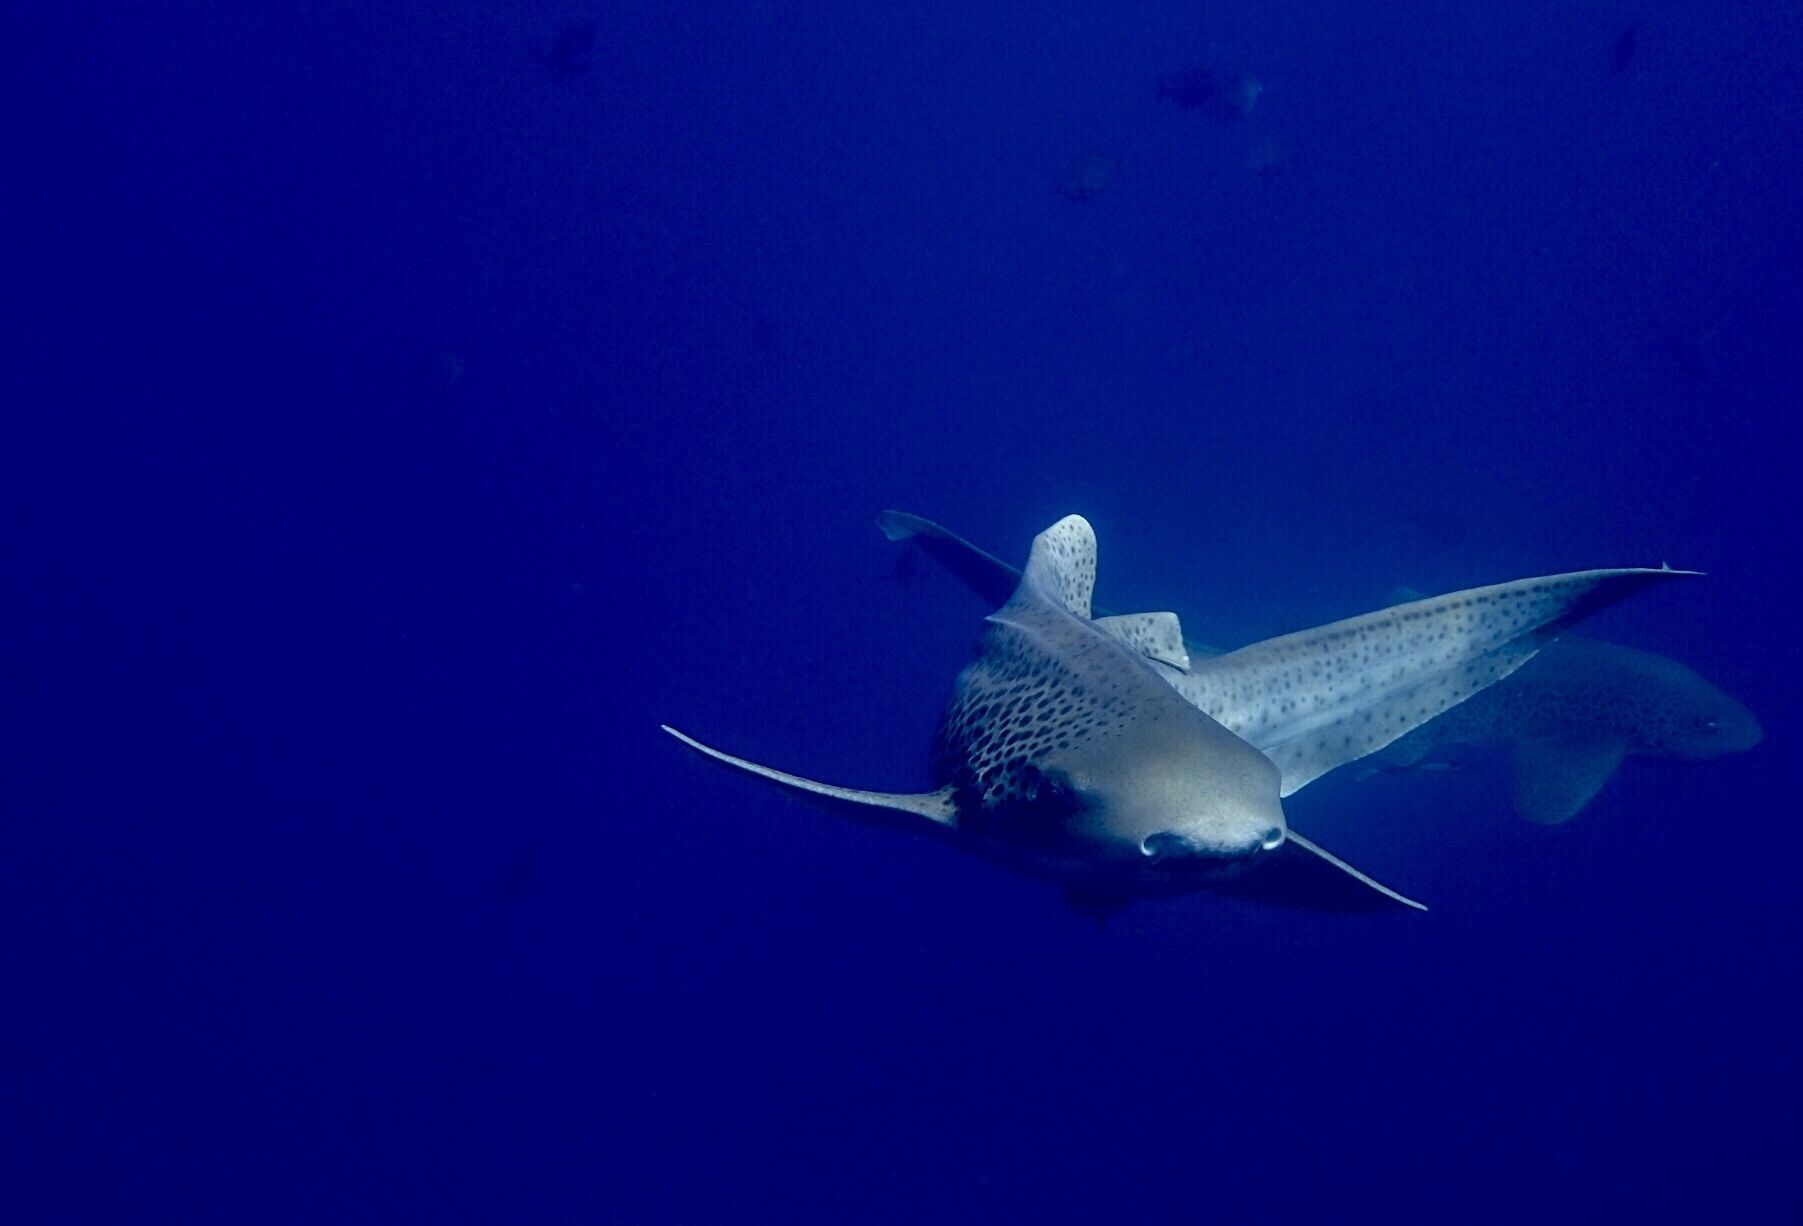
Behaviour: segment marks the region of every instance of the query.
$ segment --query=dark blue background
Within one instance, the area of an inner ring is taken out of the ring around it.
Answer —
[[[9,1221],[331,1221],[1178,1220],[1795,1215],[1798,1118],[1794,627],[1803,18],[1787,4],[1617,4],[453,5],[146,5],[13,29],[16,348],[7,430],[12,737],[4,856]],[[1634,761],[1570,827],[1526,828],[1498,779],[1325,780],[1290,804],[1295,825],[1435,908],[1428,916],[1334,917],[1207,897],[1136,909],[1100,930],[1044,890],[933,846],[838,820],[695,762],[657,732],[660,720],[788,768],[868,787],[918,788],[936,712],[985,610],[947,578],[898,563],[872,522],[890,504],[928,514],[1010,557],[1062,513],[1094,520],[1110,605],[1180,609],[1195,637],[1231,645],[1374,607],[1398,583],[1432,591],[1561,569],[1670,562],[1711,573],[1611,613],[1596,631],[1685,659],[1754,707],[1768,734],[1754,754],[1701,765]],[[1258,76],[1265,93],[1237,124],[1156,102],[1159,76],[1198,65]],[[529,54],[578,17],[598,22],[590,70],[557,80]],[[1094,200],[1058,194],[1067,164],[1093,152],[1114,168]],[[1611,46],[1632,23],[1636,55],[1612,73]]]

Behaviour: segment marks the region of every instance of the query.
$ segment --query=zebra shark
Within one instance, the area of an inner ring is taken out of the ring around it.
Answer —
[[[881,793],[820,782],[731,755],[665,725],[677,740],[716,762],[828,803],[879,812],[1027,874],[1054,881],[1091,907],[1214,887],[1306,905],[1337,907],[1389,903],[1426,908],[1359,871],[1289,827],[1281,800],[1327,770],[1380,748],[1514,670],[1560,629],[1645,587],[1687,572],[1658,569],[1595,570],[1508,583],[1399,606],[1199,660],[1190,653],[1175,613],[1093,615],[1097,541],[1089,522],[1073,514],[1038,535],[1021,572],[941,531],[927,539],[961,560],[978,591],[997,595],[1012,580],[998,611],[986,619],[975,657],[958,678],[933,748],[932,791]],[[926,521],[890,514],[882,522],[892,536],[918,535]]]
[[[1551,644],[1512,676],[1397,740],[1370,758],[1374,771],[1446,768],[1445,751],[1456,746],[1500,744],[1510,747],[1514,807],[1521,817],[1540,824],[1562,824],[1587,806],[1628,756],[1700,761],[1747,751],[1763,738],[1760,722],[1744,705],[1683,664],[1662,655],[1587,637],[1566,636]]]

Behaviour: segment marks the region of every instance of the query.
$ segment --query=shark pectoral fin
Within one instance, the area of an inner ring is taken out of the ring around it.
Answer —
[[[1513,751],[1516,811],[1527,820],[1541,824],[1557,824],[1571,819],[1592,800],[1618,767],[1627,753],[1627,742],[1616,737],[1585,740],[1540,739],[1520,742]]]
[[[712,748],[667,725],[660,725],[664,731],[694,750],[721,763],[783,786],[830,800],[917,815],[942,826],[956,827],[957,813],[951,786],[930,793],[912,794],[888,793],[840,787],[811,780],[748,761]]]
[[[1429,910],[1425,905],[1407,897],[1384,885],[1291,830],[1287,834],[1287,841],[1314,855],[1385,897],[1411,908],[1423,911]]]
[[[1094,625],[1138,654],[1185,672],[1190,669],[1190,658],[1177,614],[1166,612],[1108,616],[1094,619]]]

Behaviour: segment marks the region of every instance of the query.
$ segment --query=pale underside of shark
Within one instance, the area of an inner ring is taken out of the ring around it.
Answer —
[[[1569,820],[1588,805],[1628,756],[1699,760],[1746,751],[1763,736],[1758,720],[1742,704],[1684,665],[1655,653],[1570,635],[1551,644],[1506,681],[1479,694],[1392,743],[1373,758],[1373,764],[1391,768],[1425,767],[1444,763],[1443,755],[1453,746],[1507,744],[1514,778],[1514,806],[1522,817],[1545,825]]]
[[[684,743],[719,762],[828,801],[905,815],[912,825],[1090,898],[1117,900],[1173,894],[1237,879],[1298,882],[1327,865],[1381,897],[1420,907],[1339,861],[1287,827],[1280,800],[1327,770],[1381,748],[1516,669],[1563,627],[1642,588],[1686,572],[1643,569],[1600,570],[1519,581],[1415,602],[1201,659],[1189,651],[1174,613],[1091,616],[1097,557],[1093,532],[1081,517],[1069,516],[1037,537],[1023,573],[923,521],[890,513],[882,523],[891,536],[914,535],[983,593],[1004,599],[988,620],[975,658],[958,680],[935,746],[932,792],[879,793],[816,782],[723,753],[667,727]],[[1317,877],[1285,891],[1292,902],[1329,888]]]

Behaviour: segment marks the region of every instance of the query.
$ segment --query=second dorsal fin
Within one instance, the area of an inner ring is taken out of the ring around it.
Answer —
[[[1184,672],[1190,669],[1190,658],[1177,614],[1167,612],[1154,612],[1103,617],[1094,619],[1094,625],[1140,655]]]

